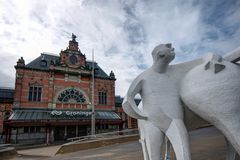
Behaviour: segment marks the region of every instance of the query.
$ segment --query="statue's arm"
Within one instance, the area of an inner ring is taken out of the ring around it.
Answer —
[[[230,52],[225,54],[223,57],[217,54],[210,53],[203,56],[203,57],[189,61],[172,65],[169,66],[172,67],[176,70],[177,70],[180,76],[180,77],[184,77],[185,74],[193,68],[198,65],[202,64],[206,64],[206,70],[209,61],[218,61],[220,64],[222,59],[227,61],[234,62],[234,63],[240,61],[240,47]]]
[[[125,97],[122,104],[123,108],[124,111],[130,116],[137,119],[147,119],[147,116],[140,110],[139,109],[136,104],[134,100],[134,99],[136,95],[136,94],[140,93],[142,88],[142,84],[143,80],[139,80],[139,78],[136,78],[132,83],[130,86],[126,96]]]
[[[204,62],[203,58],[200,58],[196,59],[189,61],[176,64],[169,66],[172,67],[176,70],[180,77],[182,77],[189,71],[196,66],[202,64]]]

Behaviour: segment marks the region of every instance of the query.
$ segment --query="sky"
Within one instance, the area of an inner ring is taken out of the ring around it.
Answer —
[[[151,52],[156,45],[163,43],[172,43],[176,53],[176,57],[173,63],[180,63],[200,57],[210,52],[223,55],[240,46],[240,0],[203,0],[199,1],[195,0],[40,0],[0,0],[0,87],[9,87],[14,88],[15,78],[15,70],[14,66],[19,58],[23,57],[26,64],[38,57],[42,52],[47,52],[59,55],[60,51],[68,46],[68,42],[71,38],[72,33],[76,34],[79,46],[82,53],[86,54],[87,59],[91,60],[92,51],[94,48],[95,60],[108,75],[112,69],[116,77],[116,95],[124,96],[130,84],[136,76],[151,66],[152,62]]]

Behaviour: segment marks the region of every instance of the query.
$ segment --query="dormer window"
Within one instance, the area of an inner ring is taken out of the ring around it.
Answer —
[[[41,60],[40,65],[42,67],[47,67],[47,61],[45,60]]]

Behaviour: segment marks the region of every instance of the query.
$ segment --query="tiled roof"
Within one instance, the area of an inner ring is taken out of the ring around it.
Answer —
[[[49,69],[51,62],[51,61],[55,64],[59,64],[59,61],[60,57],[56,55],[51,55],[43,53],[41,55],[29,63],[25,66],[26,68],[35,69],[45,70],[49,70]],[[46,65],[45,65],[41,62],[45,61],[46,63]]]
[[[109,77],[101,68],[95,61],[94,63],[95,75],[96,77],[105,78],[109,78]],[[86,61],[86,66],[89,66],[89,68],[92,68],[92,61]]]
[[[56,55],[52,55],[44,53],[41,54],[41,55],[26,65],[25,67],[30,69],[47,70],[45,71],[49,70],[51,63],[54,63],[54,65],[59,65],[60,61],[60,57]],[[95,73],[95,77],[104,78],[110,78],[102,69],[95,61],[94,63]],[[92,65],[92,61],[86,61],[86,65],[88,69],[91,69]]]
[[[14,90],[12,89],[0,88],[0,102],[13,102],[14,94]]]

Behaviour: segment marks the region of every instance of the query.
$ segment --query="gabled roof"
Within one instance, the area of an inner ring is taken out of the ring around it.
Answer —
[[[52,63],[54,63],[54,65],[60,65],[60,57],[56,55],[51,55],[46,53],[42,53],[41,55],[26,65],[25,68],[32,69],[43,70],[48,71],[51,64]],[[94,63],[95,73],[95,77],[102,78],[110,78],[102,69],[95,61]],[[89,69],[87,70],[91,70],[92,66],[92,61],[86,61],[86,67]]]

